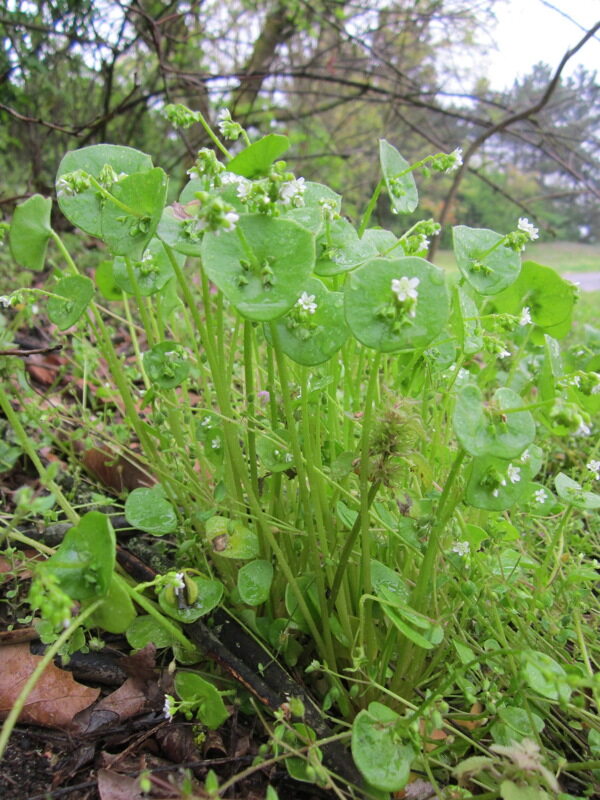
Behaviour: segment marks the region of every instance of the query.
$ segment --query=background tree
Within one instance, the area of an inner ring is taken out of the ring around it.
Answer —
[[[281,129],[293,140],[289,162],[306,177],[321,178],[343,190],[349,201],[345,212],[353,216],[376,179],[376,138],[386,137],[410,159],[462,145],[469,160],[454,182],[421,183],[425,209],[451,223],[459,203],[465,223],[489,225],[503,216],[540,218],[550,233],[593,241],[600,236],[598,205],[600,175],[597,130],[600,108],[596,75],[583,71],[564,79],[563,68],[576,52],[568,53],[556,74],[541,64],[507,92],[494,92],[476,75],[468,95],[454,93],[457,54],[475,47],[492,20],[496,0],[315,0],[202,0],[162,2],[158,0],[39,0],[35,3],[16,0],[0,16],[0,154],[5,182],[0,204],[8,214],[17,199],[34,192],[51,193],[56,166],[65,150],[101,141],[125,143],[152,153],[167,170],[184,178],[184,171],[205,136],[200,126],[175,134],[159,113],[166,102],[182,102],[212,118],[224,104],[255,133]],[[581,47],[598,29],[598,24],[579,42]]]

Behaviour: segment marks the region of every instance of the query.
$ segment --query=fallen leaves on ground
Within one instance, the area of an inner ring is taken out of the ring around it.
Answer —
[[[100,690],[82,685],[75,680],[70,672],[58,668],[51,662],[46,668],[27,699],[19,720],[25,722],[47,727],[65,728],[69,726],[76,714],[93,703],[99,696]],[[27,680],[39,663],[42,657],[30,654],[27,644],[17,644],[0,647],[0,718],[5,718],[17,699]]]

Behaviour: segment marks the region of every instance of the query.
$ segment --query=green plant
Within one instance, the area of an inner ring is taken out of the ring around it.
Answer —
[[[432,736],[479,702],[482,718],[499,715],[505,728],[484,729],[496,742],[535,736],[538,713],[550,720],[554,709],[584,716],[597,730],[598,720],[586,707],[585,693],[599,694],[582,628],[591,579],[582,565],[582,590],[573,607],[580,656],[568,674],[553,656],[536,617],[546,602],[532,588],[565,592],[565,533],[573,516],[599,507],[589,470],[555,477],[556,492],[535,480],[543,468],[545,438],[589,434],[600,404],[600,377],[591,359],[565,374],[557,341],[568,333],[576,296],[572,285],[536,262],[521,263],[520,252],[538,233],[524,218],[509,234],[457,226],[452,234],[461,279],[449,287],[442,272],[426,260],[427,240],[440,227],[427,219],[401,235],[368,226],[378,196],[387,191],[394,214],[413,212],[419,202],[413,172],[449,171],[460,163],[460,151],[430,156],[410,166],[390,143],[380,142],[381,179],[356,228],[341,215],[341,198],[326,186],[297,179],[279,159],[287,147],[287,138],[273,133],[253,143],[226,114],[219,124],[224,137],[242,136],[246,145],[233,157],[199,113],[168,106],[167,113],[177,125],[203,124],[217,148],[201,150],[178,202],[165,206],[167,176],[145,153],[104,144],[69,152],[60,165],[56,184],[60,210],[75,226],[104,242],[111,255],[91,278],[81,273],[50,222],[51,201],[35,196],[19,207],[10,230],[10,248],[19,265],[39,271],[51,242],[65,259],[46,289],[17,289],[4,303],[48,296],[47,314],[58,330],[89,339],[105,361],[129,425],[158,484],[130,492],[124,505],[128,522],[154,536],[172,535],[178,544],[178,569],[138,586],[115,571],[115,537],[108,517],[94,510],[80,518],[37,455],[3,388],[0,401],[16,440],[73,526],[62,544],[39,569],[30,600],[54,629],[70,624],[72,606],[93,610],[86,624],[125,634],[134,648],[151,641],[173,648],[185,664],[193,647],[181,627],[225,604],[289,665],[300,665],[312,677],[324,709],[345,719],[356,765],[375,796],[402,789],[417,764],[435,781],[426,755]],[[301,721],[275,731],[278,747],[292,747],[287,768],[300,779],[325,780],[313,731]],[[179,672],[177,707],[215,728],[227,714],[218,690],[200,677]],[[123,304],[134,362],[126,364],[113,345],[111,322],[100,303]],[[559,517],[535,558],[525,554],[518,540],[528,532],[526,518],[546,520],[552,514]],[[531,631],[522,628],[522,610],[536,622]],[[514,699],[528,717],[515,723]],[[476,612],[480,601],[494,609],[489,617]],[[302,764],[295,748],[304,743],[308,755]]]

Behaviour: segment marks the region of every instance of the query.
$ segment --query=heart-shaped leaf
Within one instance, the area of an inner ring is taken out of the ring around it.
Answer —
[[[182,700],[192,703],[196,709],[197,717],[201,723],[210,729],[216,729],[225,722],[229,715],[222,698],[215,686],[196,673],[177,671],[175,678],[175,689]]]
[[[225,558],[241,560],[255,559],[260,552],[260,544],[257,534],[245,526],[238,520],[232,520],[226,517],[215,515],[206,522],[206,534],[214,553]]]
[[[555,487],[558,495],[563,501],[583,510],[595,510],[600,508],[600,495],[596,493],[583,490],[580,484],[570,478],[562,472],[555,477]]]

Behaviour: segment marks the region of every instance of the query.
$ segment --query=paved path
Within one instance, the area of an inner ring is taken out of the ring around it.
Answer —
[[[563,273],[563,277],[573,282],[579,283],[582,290],[585,291],[595,291],[600,290],[600,272],[572,272],[568,273]]]

